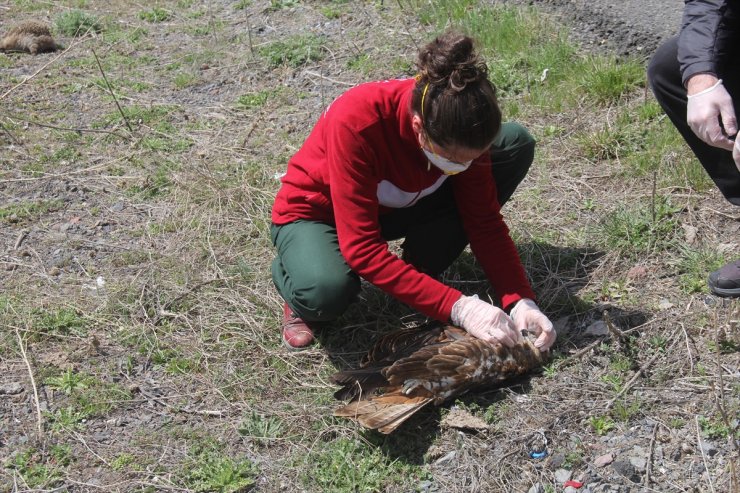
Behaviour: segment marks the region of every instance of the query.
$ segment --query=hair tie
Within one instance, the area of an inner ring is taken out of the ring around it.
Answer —
[[[423,91],[421,101],[421,103],[422,121],[424,121],[425,117],[424,112],[424,107],[425,97],[427,93],[429,86],[429,82],[427,82]]]

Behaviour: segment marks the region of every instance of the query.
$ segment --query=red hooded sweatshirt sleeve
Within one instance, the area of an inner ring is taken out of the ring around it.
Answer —
[[[449,321],[452,306],[463,294],[421,272],[389,251],[387,243],[380,234],[379,216],[394,207],[407,207],[438,189],[446,178],[436,167],[430,166],[419,146],[411,125],[410,98],[415,80],[408,79],[363,84],[348,91],[334,101],[322,115],[303,146],[290,160],[273,208],[272,221],[279,225],[301,219],[321,221],[336,225],[340,250],[351,269],[369,282],[423,313],[442,321]],[[517,253],[498,209],[495,186],[490,169],[490,158],[485,154],[468,170],[452,178],[455,195],[473,251],[506,307],[522,297],[533,297]]]

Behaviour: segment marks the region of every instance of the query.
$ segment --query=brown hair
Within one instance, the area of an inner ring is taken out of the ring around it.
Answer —
[[[475,51],[473,38],[453,32],[448,32],[436,38],[420,50],[416,64],[419,72],[412,96],[411,109],[421,116],[424,130],[430,139],[441,146],[458,146],[470,149],[481,149],[489,145],[500,129],[502,116],[497,100],[495,87],[488,79],[488,68]]]

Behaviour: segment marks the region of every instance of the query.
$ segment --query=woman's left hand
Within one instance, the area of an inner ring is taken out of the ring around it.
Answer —
[[[555,341],[557,335],[552,323],[539,309],[533,300],[524,298],[518,302],[511,311],[510,314],[516,328],[520,332],[525,330],[532,332],[538,336],[534,344],[539,349],[544,351],[549,349]]]

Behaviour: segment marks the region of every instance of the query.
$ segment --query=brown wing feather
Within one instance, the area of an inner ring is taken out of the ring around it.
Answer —
[[[421,332],[419,328],[402,330],[383,336],[365,359],[365,368],[337,373],[336,381],[346,386],[336,394],[352,397],[352,402],[336,411],[334,415],[347,417],[356,421],[366,427],[389,433],[430,401],[439,404],[452,397],[460,395],[475,387],[498,384],[510,378],[522,375],[541,365],[546,357],[528,339],[510,349],[500,344],[490,344],[467,334],[464,330],[449,326],[445,326]],[[377,388],[385,388],[385,393],[379,396],[373,393]],[[355,392],[347,391],[348,386],[354,386]]]

